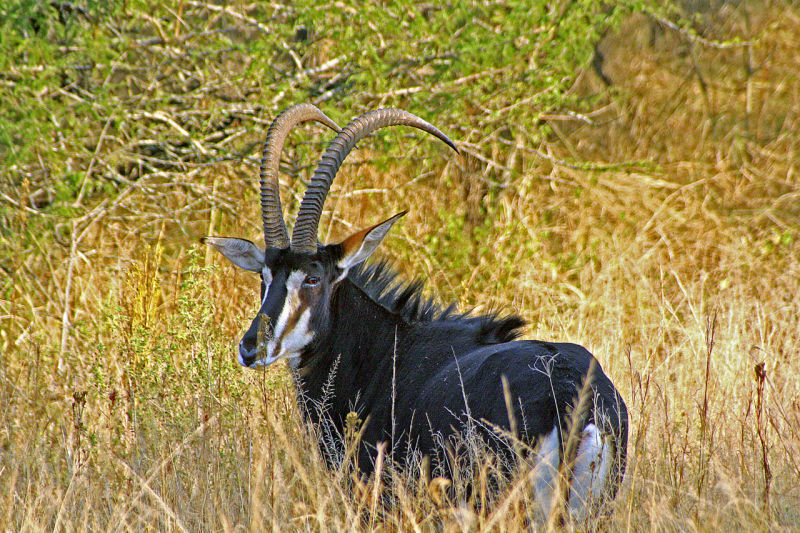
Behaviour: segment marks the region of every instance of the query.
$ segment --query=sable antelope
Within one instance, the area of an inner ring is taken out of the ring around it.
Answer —
[[[286,358],[293,372],[304,417],[323,427],[320,445],[328,464],[335,467],[342,458],[341,447],[330,436],[343,436],[348,414],[355,411],[364,424],[357,468],[365,474],[373,472],[378,447],[386,446],[388,458],[402,467],[413,457],[428,457],[432,466],[447,475],[453,466],[443,448],[464,433],[469,425],[499,454],[512,452],[508,434],[532,447],[534,495],[545,513],[550,509],[556,479],[567,479],[559,493],[572,513],[584,513],[591,503],[615,496],[625,470],[628,427],[627,411],[623,400],[594,357],[581,345],[516,339],[524,322],[516,316],[458,314],[452,305],[445,308],[422,296],[420,282],[403,283],[384,262],[363,266],[402,213],[352,235],[339,243],[324,245],[317,242],[317,230],[325,198],[342,161],[361,139],[382,127],[408,125],[434,135],[457,152],[455,144],[437,128],[410,113],[395,109],[380,109],[360,115],[342,130],[315,106],[304,103],[286,110],[271,124],[265,144],[260,175],[265,250],[244,239],[212,237],[202,239],[238,266],[261,275],[261,307],[239,344],[239,362],[248,368],[265,367]],[[338,132],[319,162],[300,207],[290,243],[282,215],[277,174],[282,147],[291,127],[308,119],[320,122]]]

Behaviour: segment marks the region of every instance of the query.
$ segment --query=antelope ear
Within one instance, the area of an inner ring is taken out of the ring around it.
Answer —
[[[401,217],[405,215],[408,211],[403,211],[376,225],[360,231],[350,236],[340,243],[342,250],[342,258],[338,261],[337,266],[341,269],[345,271],[367,259],[375,250],[389,231],[394,223]]]
[[[265,256],[263,251],[250,241],[245,239],[222,237],[203,237],[200,242],[211,246],[220,252],[230,261],[235,265],[246,270],[256,272],[261,272],[264,265]]]

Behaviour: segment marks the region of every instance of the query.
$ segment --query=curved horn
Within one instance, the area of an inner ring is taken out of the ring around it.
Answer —
[[[333,140],[320,160],[300,206],[292,237],[291,247],[293,251],[304,253],[314,253],[317,248],[317,232],[324,202],[334,178],[344,159],[358,142],[371,133],[386,126],[403,125],[411,126],[427,132],[437,137],[458,153],[456,146],[445,134],[426,121],[408,112],[397,109],[379,109],[364,114],[351,121]]]
[[[262,154],[260,173],[261,204],[265,241],[266,247],[283,248],[289,247],[289,240],[287,230],[282,213],[278,176],[281,153],[286,139],[291,129],[300,123],[312,120],[322,123],[338,132],[342,129],[313,104],[303,103],[291,107],[282,112],[272,123],[268,131]]]

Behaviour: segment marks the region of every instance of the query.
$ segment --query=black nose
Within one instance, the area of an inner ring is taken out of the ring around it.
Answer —
[[[251,366],[256,360],[257,354],[257,350],[255,346],[256,345],[250,346],[246,343],[246,339],[244,339],[240,342],[239,347],[240,363],[244,366]]]

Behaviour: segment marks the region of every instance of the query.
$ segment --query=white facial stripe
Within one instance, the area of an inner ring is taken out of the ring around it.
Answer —
[[[313,338],[313,334],[309,331],[310,317],[310,309],[305,309],[293,328],[281,339],[281,353],[288,357],[298,354]]]
[[[287,291],[298,291],[306,277],[306,273],[299,271],[293,271],[289,276],[286,283]]]
[[[306,277],[305,273],[301,271],[294,271],[288,277],[286,283],[286,295],[283,307],[273,329],[273,336],[268,342],[266,348],[266,357],[256,362],[251,366],[267,366],[280,358],[294,358],[299,356],[299,352],[313,339],[313,335],[309,330],[311,313],[309,309],[302,310],[299,318],[292,320],[300,310],[301,300],[299,296],[299,292]],[[270,271],[267,279],[267,270],[265,266],[265,282],[272,279]],[[285,331],[290,322],[294,322],[289,331]],[[279,353],[275,352],[279,348]]]
[[[272,279],[273,278],[271,270],[265,265],[262,269],[262,274],[265,285],[264,297],[261,303],[262,307],[266,300],[269,290]]]
[[[279,339],[282,337],[289,318],[294,314],[300,302],[298,295],[299,290],[306,275],[300,271],[294,271],[288,277],[286,284],[286,296],[281,313],[275,325],[274,332],[274,338]]]

